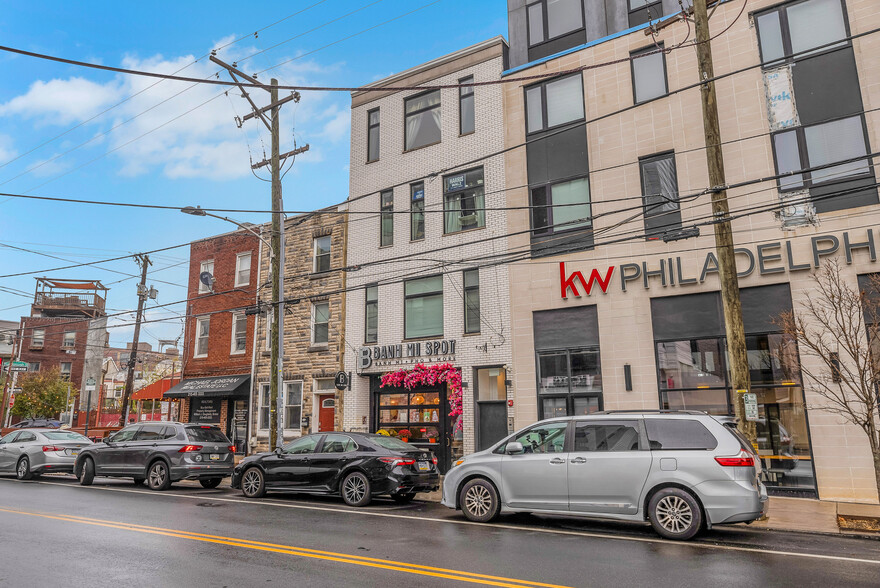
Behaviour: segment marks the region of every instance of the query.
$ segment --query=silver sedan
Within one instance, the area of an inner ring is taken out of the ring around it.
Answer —
[[[55,472],[73,472],[74,464],[80,449],[93,443],[87,438],[72,431],[53,429],[25,429],[12,432],[0,439],[0,473],[15,473],[18,479],[25,480],[41,474]]]

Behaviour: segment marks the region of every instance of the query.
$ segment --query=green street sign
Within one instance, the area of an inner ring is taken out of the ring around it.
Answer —
[[[28,371],[28,363],[21,361],[13,361],[10,368],[12,372],[24,372]]]

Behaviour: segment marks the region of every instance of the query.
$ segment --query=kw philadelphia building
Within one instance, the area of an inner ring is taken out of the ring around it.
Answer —
[[[532,251],[529,261],[509,265],[512,342],[512,415],[516,428],[547,417],[616,409],[699,409],[715,414],[732,414],[732,396],[714,242],[708,178],[697,66],[692,25],[677,18],[679,3],[671,0],[509,0],[509,65],[503,73],[504,143],[507,193],[508,248]],[[879,146],[880,35],[866,33],[880,26],[880,12],[873,0],[736,1],[718,4],[710,20],[725,170],[728,189],[752,385],[759,401],[758,443],[770,492],[832,500],[877,502],[874,468],[865,433],[822,408],[823,399],[802,385],[800,357],[779,352],[784,338],[774,320],[780,312],[798,308],[812,294],[811,272],[826,260],[838,260],[850,285],[879,270],[880,214],[873,153]],[[781,179],[755,180],[826,165]],[[689,234],[696,225],[700,236],[670,241]],[[542,79],[516,80],[538,74],[550,74]],[[356,116],[355,127],[367,124]]]

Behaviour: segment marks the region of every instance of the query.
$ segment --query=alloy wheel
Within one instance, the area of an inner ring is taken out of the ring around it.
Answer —
[[[345,481],[343,491],[344,491],[346,500],[350,503],[357,503],[364,499],[366,491],[366,485],[364,480],[358,475],[354,475],[348,477]]]
[[[156,463],[150,470],[149,477],[149,483],[151,487],[156,488],[160,487],[164,485],[167,473],[164,464],[160,463]]]
[[[28,464],[26,460],[23,459],[19,461],[17,472],[19,479],[25,479],[28,473]]]
[[[465,495],[465,506],[471,514],[477,517],[483,517],[490,511],[492,498],[487,488],[482,485],[475,485],[468,489]]]
[[[242,481],[242,491],[248,496],[253,496],[258,492],[261,485],[260,473],[254,469],[246,471]]]
[[[679,496],[671,495],[663,497],[657,504],[656,509],[657,520],[663,528],[672,533],[682,533],[688,529],[693,524],[693,512],[689,504]]]

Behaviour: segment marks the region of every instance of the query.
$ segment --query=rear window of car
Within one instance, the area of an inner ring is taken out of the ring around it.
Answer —
[[[84,437],[84,436],[74,432],[62,431],[56,432],[43,432],[42,435],[50,440],[74,441],[83,442],[89,442],[88,438]]]
[[[717,441],[710,431],[699,421],[688,419],[655,419],[645,418],[645,424],[651,450],[710,450],[717,448]]]
[[[403,442],[396,438],[392,437],[379,436],[371,438],[371,439],[375,444],[383,448],[391,450],[408,451],[418,450],[418,448],[410,444]]]
[[[229,441],[225,435],[216,427],[186,427],[187,438],[192,441],[229,443]]]
[[[748,439],[734,426],[736,425],[732,423],[730,424],[725,424],[725,429],[735,436],[743,449],[750,453],[757,455],[756,451],[753,446],[749,443]]]

